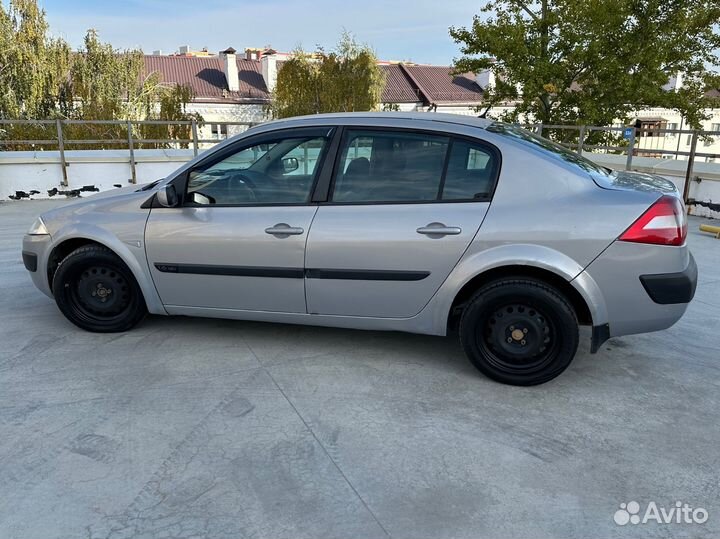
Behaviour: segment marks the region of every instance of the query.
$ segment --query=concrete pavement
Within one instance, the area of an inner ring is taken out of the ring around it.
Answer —
[[[720,531],[720,241],[696,231],[700,220],[691,219],[690,243],[701,272],[696,299],[678,325],[663,332],[611,340],[594,357],[588,353],[589,336],[585,331],[578,357],[562,377],[534,389],[503,386],[484,378],[470,365],[456,341],[450,338],[201,319],[152,317],[129,333],[104,335],[83,332],[65,320],[53,303],[33,287],[20,259],[21,238],[35,216],[60,201],[20,201],[0,205],[0,537],[17,539],[95,537],[329,538],[630,537],[718,537]],[[669,509],[677,500],[708,510],[705,524],[615,524],[613,516],[623,502],[638,501],[643,509],[652,501]]]

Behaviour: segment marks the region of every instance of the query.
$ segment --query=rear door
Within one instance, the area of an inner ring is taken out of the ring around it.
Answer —
[[[306,252],[306,293],[309,312],[319,314],[399,318],[415,316],[424,307],[460,259],[477,232],[487,211],[500,167],[500,155],[497,149],[483,142],[451,137],[443,134],[391,129],[352,129],[345,130],[338,152],[328,202],[319,207],[310,232]]]

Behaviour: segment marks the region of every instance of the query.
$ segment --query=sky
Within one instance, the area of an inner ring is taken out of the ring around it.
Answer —
[[[194,1],[162,0],[39,0],[46,12],[51,34],[66,39],[75,49],[79,46],[87,29],[95,27],[103,41],[109,42],[116,48],[140,48],[147,53],[160,49],[165,54],[176,52],[180,45],[189,45],[194,51],[203,48],[216,52],[231,46],[241,52],[247,47],[263,47],[269,45],[280,51],[288,51],[300,46],[309,51],[320,45],[327,50],[332,49],[344,29],[353,33],[358,41],[369,44],[382,60],[401,60],[449,66],[461,53],[447,32],[450,26],[469,26],[482,3],[476,0],[385,0],[330,1],[326,0],[198,0]]]

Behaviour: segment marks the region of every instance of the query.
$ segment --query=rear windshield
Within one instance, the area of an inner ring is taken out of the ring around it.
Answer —
[[[562,160],[588,174],[595,180],[601,180],[612,176],[612,171],[597,164],[568,149],[561,145],[516,126],[495,122],[486,128],[487,131],[511,138],[524,145],[550,154],[554,157]]]

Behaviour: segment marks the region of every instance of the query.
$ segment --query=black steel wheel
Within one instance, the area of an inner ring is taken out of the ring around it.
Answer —
[[[561,293],[545,283],[529,279],[510,279],[492,282],[479,289],[464,309],[460,324],[460,338],[467,355],[471,361],[481,372],[500,382],[515,385],[535,385],[549,381],[565,370],[575,355],[578,343],[578,323],[573,309]]]
[[[90,331],[99,332],[115,332],[128,330],[138,323],[147,313],[146,307],[140,290],[130,270],[120,258],[108,249],[99,245],[88,245],[75,250],[62,260],[54,276],[52,286],[57,305],[66,317],[77,326]]]

